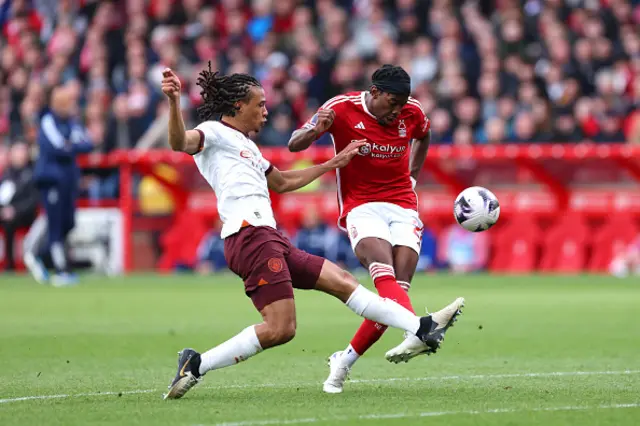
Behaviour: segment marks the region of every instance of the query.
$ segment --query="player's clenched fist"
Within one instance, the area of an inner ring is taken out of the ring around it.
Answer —
[[[361,147],[367,143],[364,141],[357,141],[351,143],[344,149],[333,158],[329,161],[329,165],[333,168],[341,168],[347,165],[355,155],[357,155]]]
[[[328,130],[331,126],[335,118],[335,111],[331,109],[327,109],[325,110],[320,110],[317,114],[317,118],[315,126],[315,130],[319,133],[322,133]]]
[[[172,101],[176,101],[179,99],[181,90],[181,84],[179,79],[175,73],[170,69],[166,68],[163,72],[162,86],[161,84],[163,93]]]

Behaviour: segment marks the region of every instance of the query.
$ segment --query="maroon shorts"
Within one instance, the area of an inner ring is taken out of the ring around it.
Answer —
[[[324,262],[323,258],[309,254],[297,248],[277,230],[266,226],[247,226],[235,234],[228,236],[224,241],[224,253],[230,270],[242,278],[245,285],[245,292],[252,300],[256,308],[260,311],[269,304],[279,300],[293,298],[293,288],[304,289],[314,289],[317,282]]]

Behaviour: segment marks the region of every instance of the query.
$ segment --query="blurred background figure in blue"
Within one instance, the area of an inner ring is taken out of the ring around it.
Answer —
[[[300,228],[293,239],[295,245],[299,248],[307,252],[317,256],[324,257],[334,262],[338,261],[338,252],[339,248],[338,243],[339,238],[338,231],[335,227],[329,226],[321,220],[316,206],[308,205],[305,209],[302,219],[302,223]]]
[[[432,271],[438,269],[441,265],[437,255],[437,242],[436,237],[432,231],[425,227],[422,234],[421,247],[418,263],[416,270],[423,272]]]
[[[6,247],[6,265],[5,270],[10,271],[15,270],[14,246],[15,234],[18,229],[29,227],[35,219],[38,202],[38,193],[33,180],[33,167],[27,145],[22,142],[16,142],[10,147],[9,165],[0,179],[0,227],[4,232]]]
[[[81,174],[76,159],[77,154],[93,151],[93,145],[88,139],[84,128],[78,118],[78,94],[72,84],[54,86],[50,94],[50,103],[41,116],[38,138],[39,154],[35,168],[35,179],[47,219],[47,240],[38,257],[32,253],[25,254],[25,264],[38,282],[48,282],[48,275],[41,258],[49,254],[56,272],[50,283],[56,286],[64,286],[74,284],[78,279],[70,272],[65,251],[65,240],[75,225],[75,215],[79,181]]]
[[[215,227],[205,234],[197,250],[197,256],[196,271],[200,274],[204,275],[222,271],[227,268],[227,263],[224,254],[224,241],[219,234],[222,226],[220,220],[218,220]]]
[[[467,231],[457,224],[452,224],[443,231],[439,241],[439,248],[440,260],[448,264],[451,272],[458,273],[466,273],[482,271],[486,268],[488,260],[489,250],[489,233],[485,232],[479,232],[475,233]]]

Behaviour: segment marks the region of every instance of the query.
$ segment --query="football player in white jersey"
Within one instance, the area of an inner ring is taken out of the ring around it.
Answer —
[[[392,300],[382,298],[360,285],[350,274],[331,262],[297,249],[277,229],[270,203],[268,189],[278,192],[287,192],[303,187],[328,171],[345,166],[357,152],[361,144],[355,143],[327,162],[303,170],[280,171],[266,160],[248,136],[262,128],[267,118],[264,90],[256,79],[246,74],[221,75],[212,71],[210,67],[202,72],[197,82],[202,90],[203,104],[198,110],[203,122],[193,130],[185,130],[179,103],[181,87],[178,77],[168,68],[163,72],[162,89],[169,100],[169,142],[173,150],[193,155],[198,169],[215,191],[221,220],[226,257],[230,269],[244,280],[246,292],[263,318],[262,323],[248,327],[232,338],[201,354],[187,347],[179,353],[177,373],[164,399],[179,399],[209,371],[237,364],[268,348],[286,343],[295,336],[296,322],[293,288],[319,290],[338,298],[357,314],[374,321],[413,333],[434,349],[440,344],[446,324],[457,312],[455,301],[438,316],[418,317]]]

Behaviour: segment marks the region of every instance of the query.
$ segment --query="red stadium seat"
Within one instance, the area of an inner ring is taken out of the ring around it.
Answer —
[[[500,224],[489,231],[493,233],[493,254],[489,265],[489,269],[496,272],[519,273],[528,273],[534,271],[537,264],[540,241],[540,230],[539,226],[535,220],[527,216],[514,218],[510,220],[505,225]]]
[[[543,245],[543,254],[540,266],[540,272],[561,273],[575,273],[583,271],[586,266],[588,248],[591,240],[590,229],[582,215],[565,215],[554,224],[546,234]]]
[[[593,252],[588,266],[589,272],[603,272],[607,271],[612,258],[620,251],[625,249],[640,232],[637,223],[632,219],[626,216],[614,216],[599,229],[593,236]]]
[[[194,265],[197,259],[197,249],[204,236],[210,229],[205,219],[198,215],[186,213],[179,215],[170,229],[162,235],[161,242],[163,253],[157,265],[160,271],[167,272],[171,271],[177,264],[190,265]]]

